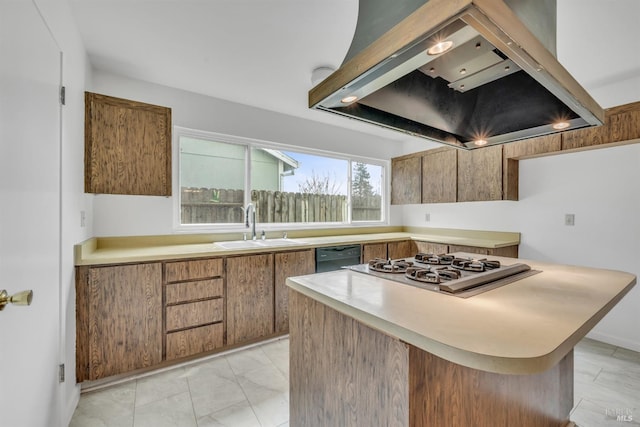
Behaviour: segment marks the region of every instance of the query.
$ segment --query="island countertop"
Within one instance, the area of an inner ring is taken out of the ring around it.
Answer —
[[[344,270],[289,278],[286,283],[291,289],[320,302],[360,322],[442,358],[461,365],[486,371],[507,374],[529,374],[542,372],[556,365],[613,307],[636,284],[636,276],[627,272],[556,264],[523,259],[492,257],[506,265],[518,262],[526,263],[539,273],[466,299],[414,287],[348,270]],[[458,256],[475,256],[458,252]]]

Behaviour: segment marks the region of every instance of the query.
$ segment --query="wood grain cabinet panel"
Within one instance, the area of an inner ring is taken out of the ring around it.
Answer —
[[[392,159],[391,164],[392,169],[391,174],[391,204],[417,204],[421,203],[421,193],[422,195],[421,184],[422,180],[421,175],[422,160],[420,155],[412,155]]]
[[[483,248],[471,246],[455,245],[449,245],[449,251],[453,253],[454,252],[464,252],[475,253],[485,255],[489,255],[509,257],[516,258],[518,257],[518,247],[517,245],[498,248]]]
[[[87,92],[85,92],[85,192],[90,193],[124,194],[170,196],[172,187],[171,176],[171,109],[164,107]]]
[[[274,331],[274,259],[273,254],[254,255],[228,258],[226,275],[227,279],[227,344],[231,345],[246,342],[271,335]]]
[[[422,194],[421,203],[445,203],[457,201],[457,150],[449,148],[429,150],[422,156]]]
[[[189,282],[175,283],[166,285],[165,296],[165,300],[166,304],[172,304],[203,299],[218,297],[223,297],[223,278],[218,278],[216,279],[212,279]]]
[[[80,281],[77,285],[78,299],[78,370],[78,381],[98,379],[156,365],[162,361],[162,269],[160,263],[88,268],[79,274]],[[88,342],[81,342],[84,338]]]
[[[387,252],[388,258],[395,259],[411,257],[415,254],[412,243],[409,239],[404,241],[396,241],[387,243]]]
[[[288,277],[312,274],[315,272],[315,255],[314,250],[304,250],[306,251],[284,252],[275,253],[275,333],[287,333],[289,329],[288,299],[289,292],[285,282]]]
[[[222,323],[215,323],[217,324],[208,325],[167,334],[166,345],[166,360],[171,360],[211,351],[223,346],[224,331],[224,327]]]
[[[437,254],[435,255],[450,253],[449,246],[445,244],[428,242],[420,241],[415,241],[417,251],[416,252],[428,254]]]
[[[592,148],[596,148],[601,145],[611,144],[631,141],[640,138],[640,101],[611,108],[605,110],[605,122],[602,126],[564,132],[562,135],[562,150],[570,150]]]
[[[220,298],[170,306],[166,307],[166,328],[168,333],[175,330],[197,326],[215,322],[219,322],[223,320],[224,306],[224,300]]]
[[[388,254],[387,247],[387,243],[368,243],[362,245],[362,262],[367,262],[376,258],[387,259]]]
[[[166,281],[169,283],[196,279],[216,277],[223,275],[224,267],[222,258],[211,258],[213,259],[191,260],[185,261],[167,262],[165,265],[165,271]]]
[[[502,200],[502,184],[503,180],[502,173],[502,146],[492,146],[468,151],[458,150],[458,172],[457,176],[458,184],[457,202],[498,200]]]
[[[518,200],[519,196],[519,160],[561,151],[561,134],[558,133],[510,143],[503,145],[503,191],[505,200]]]

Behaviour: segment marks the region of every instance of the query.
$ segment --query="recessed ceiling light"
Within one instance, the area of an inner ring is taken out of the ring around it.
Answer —
[[[488,142],[487,140],[483,139],[479,139],[472,142],[477,146],[483,146],[487,144]]]
[[[432,55],[438,55],[443,53],[447,51],[453,47],[453,42],[449,40],[445,40],[447,41],[442,41],[437,43],[431,47],[427,50],[427,54]]]
[[[570,123],[566,121],[563,121],[555,123],[552,126],[553,129],[558,130],[562,130],[568,128],[570,125]]]
[[[341,102],[345,104],[351,103],[358,99],[358,97],[354,95],[351,95],[341,99]]]

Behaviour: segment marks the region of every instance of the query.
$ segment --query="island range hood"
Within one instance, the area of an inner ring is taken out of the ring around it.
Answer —
[[[556,0],[360,0],[357,27],[350,49],[341,67],[309,92],[309,107],[330,112],[465,149],[473,149],[566,130],[601,125],[605,119],[603,110],[556,59]]]

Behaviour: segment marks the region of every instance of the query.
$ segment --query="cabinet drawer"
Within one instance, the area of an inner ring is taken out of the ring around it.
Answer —
[[[171,360],[213,350],[223,346],[223,342],[224,330],[223,323],[219,323],[167,334],[166,339],[166,360]]]
[[[217,277],[223,275],[223,261],[220,257],[215,259],[209,259],[185,261],[169,262],[165,264],[165,271],[166,283],[196,279]]]
[[[223,279],[221,278],[190,282],[176,283],[166,285],[166,304],[173,304],[182,302],[223,296]]]
[[[196,326],[223,320],[223,308],[224,306],[222,297],[217,299],[209,300],[170,306],[166,308],[166,330],[169,331]]]

